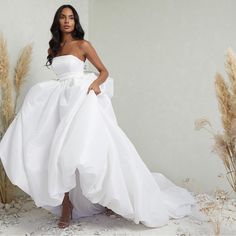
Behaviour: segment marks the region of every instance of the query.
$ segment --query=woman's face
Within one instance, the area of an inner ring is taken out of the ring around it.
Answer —
[[[73,31],[75,26],[74,16],[72,10],[69,8],[64,8],[61,13],[59,19],[60,26],[60,30],[65,33],[68,33]]]

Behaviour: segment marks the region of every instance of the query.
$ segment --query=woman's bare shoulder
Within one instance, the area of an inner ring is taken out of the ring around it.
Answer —
[[[85,50],[91,47],[92,45],[90,42],[90,41],[83,39],[81,40],[79,40],[77,41],[78,45],[80,48]]]

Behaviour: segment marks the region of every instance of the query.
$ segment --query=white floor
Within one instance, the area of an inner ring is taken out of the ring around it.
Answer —
[[[104,214],[95,215],[91,217],[80,218],[79,220],[72,220],[70,226],[65,229],[61,229],[57,228],[58,217],[41,208],[36,207],[30,197],[24,198],[23,197],[8,205],[0,204],[0,235],[22,235],[26,236],[45,235],[103,235],[124,236],[135,235],[139,236],[152,235],[177,235],[181,236],[194,235],[214,235],[213,226],[205,215],[199,216],[193,215],[176,220],[172,219],[170,220],[168,225],[158,228],[147,228],[141,224],[137,225],[115,214],[115,215],[108,216]],[[236,235],[236,199],[229,199],[224,206],[223,214],[230,220],[223,221],[221,228],[221,235],[229,235],[231,236]],[[198,202],[203,199],[208,199],[212,197],[205,194],[194,194]]]

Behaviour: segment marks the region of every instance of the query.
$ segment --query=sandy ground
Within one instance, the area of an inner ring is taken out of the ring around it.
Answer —
[[[0,235],[22,235],[26,236],[45,235],[102,235],[125,236],[133,235],[137,236],[154,235],[176,235],[181,236],[194,235],[214,235],[213,224],[209,221],[209,217],[205,214],[200,214],[195,211],[190,215],[179,219],[170,219],[168,225],[157,228],[148,228],[141,224],[136,224],[133,222],[127,220],[116,214],[108,216],[105,213],[92,216],[93,217],[85,217],[78,220],[71,220],[70,226],[65,229],[58,229],[57,224],[59,217],[54,215],[42,208],[37,208],[30,197],[21,197],[7,205],[0,203]],[[224,220],[221,226],[221,235],[236,235],[236,199],[228,199],[225,203],[223,209],[219,216],[224,215]],[[197,199],[199,208],[200,210],[200,200],[201,204],[208,201],[213,198],[205,194],[192,194]]]

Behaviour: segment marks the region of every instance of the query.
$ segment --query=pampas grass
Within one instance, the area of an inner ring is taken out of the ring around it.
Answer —
[[[200,118],[195,121],[195,130],[206,129],[213,137],[215,142],[213,146],[213,150],[219,157],[222,161],[225,167],[227,180],[234,192],[236,193],[236,56],[230,47],[227,51],[226,58],[225,68],[229,79],[229,84],[225,81],[223,77],[220,73],[216,73],[215,78],[215,83],[216,95],[221,116],[221,121],[223,128],[223,134],[215,133],[211,125],[210,121],[207,120],[207,118]]]
[[[12,85],[9,79],[9,59],[7,49],[7,44],[1,33],[0,38],[0,83],[2,96],[1,107],[1,114],[0,112],[2,125],[3,130],[2,131],[6,130],[12,119],[13,115],[13,106],[12,89]]]
[[[25,81],[26,78],[28,74],[30,67],[31,58],[32,52],[32,46],[31,44],[25,46],[22,51],[17,62],[17,64],[15,68],[14,78],[14,82],[16,94],[16,97],[14,111],[16,111],[16,109],[18,98],[20,94],[20,89]]]
[[[15,68],[14,69],[14,76],[13,83],[9,76],[9,69],[10,71],[9,59],[6,40],[4,38],[2,32],[0,35],[0,80],[1,98],[0,123],[1,121],[0,138],[2,138],[4,134],[16,115],[16,109],[18,98],[20,94],[20,90],[22,86],[29,71],[31,59],[32,51],[32,44],[25,46],[21,52]],[[10,202],[12,197],[10,194],[12,193],[13,186],[7,176],[3,167],[2,163],[0,161],[0,202],[5,203]],[[13,99],[13,87],[15,91],[15,99]]]
[[[229,91],[228,87],[221,74],[217,73],[215,76],[215,80],[216,94],[218,101],[219,107],[221,114],[221,118],[225,133],[228,137],[230,136],[231,128],[233,117],[231,99],[231,95]]]

